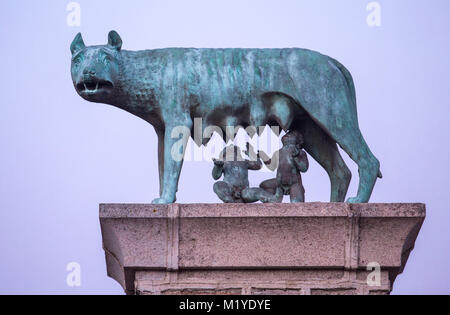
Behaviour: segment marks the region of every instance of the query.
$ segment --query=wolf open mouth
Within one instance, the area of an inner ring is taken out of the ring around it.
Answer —
[[[76,85],[77,90],[81,93],[82,92],[92,94],[105,89],[111,89],[114,87],[112,83],[112,82],[105,80],[100,80],[96,81],[85,81],[81,82]]]

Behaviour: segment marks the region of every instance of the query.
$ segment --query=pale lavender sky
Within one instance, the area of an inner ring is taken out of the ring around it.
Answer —
[[[117,29],[124,42],[124,49],[135,50],[178,46],[189,47],[301,47],[316,50],[336,58],[349,68],[356,82],[360,125],[368,143],[381,162],[384,179],[378,182],[372,198],[372,202],[425,202],[428,207],[428,215],[404,273],[397,280],[393,293],[450,293],[450,213],[448,207],[450,85],[449,0],[379,0],[382,10],[381,27],[369,27],[366,21],[368,0],[286,0],[268,1],[256,0],[198,1],[172,0],[150,1],[81,1],[81,27],[69,27],[66,22],[68,1],[2,0],[0,4],[1,43],[0,114],[0,293],[53,293],[64,294],[93,293],[122,294],[122,289],[114,280],[107,278],[98,218],[98,203],[149,203],[158,193],[156,153],[156,138],[152,127],[143,121],[113,107],[85,102],[77,95],[71,83],[69,45],[77,32],[82,31],[86,44],[105,44],[110,29]],[[211,162],[187,162],[182,172],[178,202],[185,203],[219,201],[212,191]],[[330,188],[326,174],[315,162],[304,177],[308,201],[328,201]],[[66,285],[66,264],[77,261],[82,267],[82,285],[77,289]],[[250,178],[253,186],[272,175],[267,173],[253,173]],[[356,192],[357,168],[347,159],[354,175],[350,195]]]

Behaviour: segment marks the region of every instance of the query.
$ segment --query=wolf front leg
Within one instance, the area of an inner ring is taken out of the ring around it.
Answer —
[[[160,187],[159,194],[161,196],[163,191],[164,183],[164,177],[163,179],[164,171],[164,134],[165,134],[164,130],[159,129],[155,129],[158,137],[158,163],[159,183]]]
[[[160,198],[153,200],[153,204],[168,204],[176,201],[176,194],[178,186],[179,177],[180,175],[188,140],[190,136],[190,131],[192,126],[192,122],[188,121],[178,126],[166,126],[164,133],[163,157],[161,191]]]

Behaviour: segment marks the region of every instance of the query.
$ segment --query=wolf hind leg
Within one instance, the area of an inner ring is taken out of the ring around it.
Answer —
[[[341,146],[357,164],[360,178],[357,196],[346,200],[350,203],[367,203],[369,200],[378,177],[381,177],[380,167],[380,163],[376,157],[372,153],[360,132],[358,129],[350,133],[351,137],[345,137],[344,141],[340,144]]]
[[[310,119],[301,121],[297,126],[297,130],[304,136],[304,148],[325,170],[330,178],[331,186],[331,193],[330,202],[344,202],[348,190],[352,175],[349,169],[345,163],[337,147],[336,142],[315,123]]]
[[[331,129],[330,133],[333,138],[358,166],[359,176],[359,183],[357,196],[346,200],[350,203],[367,203],[369,200],[378,177],[381,177],[380,167],[380,163],[371,151],[363,137],[359,128],[357,121],[348,121],[337,128]]]

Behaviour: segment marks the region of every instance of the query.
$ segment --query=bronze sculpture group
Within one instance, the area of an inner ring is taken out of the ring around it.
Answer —
[[[74,87],[78,94],[87,101],[112,105],[143,119],[153,126],[157,134],[160,194],[152,203],[166,204],[175,202],[184,154],[189,137],[193,138],[197,145],[206,145],[211,138],[194,136],[194,121],[200,119],[202,123],[199,133],[203,135],[213,126],[225,137],[227,126],[241,126],[250,134],[247,127],[276,126],[289,134],[282,149],[278,153],[280,161],[276,178],[265,182],[258,188],[248,188],[245,170],[258,168],[263,164],[258,160],[235,164],[231,161],[215,162],[214,178],[224,174],[224,181],[216,184],[215,189],[221,199],[227,202],[253,200],[267,202],[278,201],[285,195],[290,195],[293,202],[304,201],[304,193],[300,173],[308,168],[306,155],[298,146],[302,141],[304,150],[325,169],[330,179],[331,187],[330,202],[344,202],[346,197],[352,174],[340,155],[338,144],[359,167],[359,183],[357,196],[346,200],[351,203],[365,203],[369,201],[377,178],[381,178],[380,164],[365,141],[358,125],[355,86],[350,72],[337,60],[314,51],[296,48],[278,49],[214,49],[174,48],[139,51],[122,50],[122,40],[116,31],[110,31],[107,45],[86,46],[80,33],[76,36],[70,47],[72,55],[71,72]],[[245,174],[236,181],[234,174]],[[296,145],[291,138],[296,133]]]
[[[303,137],[300,133],[293,131],[283,136],[282,141],[283,147],[270,158],[262,151],[255,152],[248,142],[245,153],[251,160],[244,159],[241,154],[238,146],[231,145],[225,148],[222,153],[219,160],[214,159],[214,168],[212,173],[213,179],[218,180],[224,174],[224,180],[214,183],[214,191],[221,200],[225,203],[251,203],[259,201],[266,203],[282,203],[284,195],[289,195],[291,203],[305,202],[305,190],[302,183],[301,173],[305,173],[308,169],[309,165],[308,159],[306,154],[303,150]],[[248,170],[260,170],[264,164],[261,160],[272,170],[277,169],[277,174],[276,178],[267,180],[261,183],[259,188],[250,188],[248,178]]]

